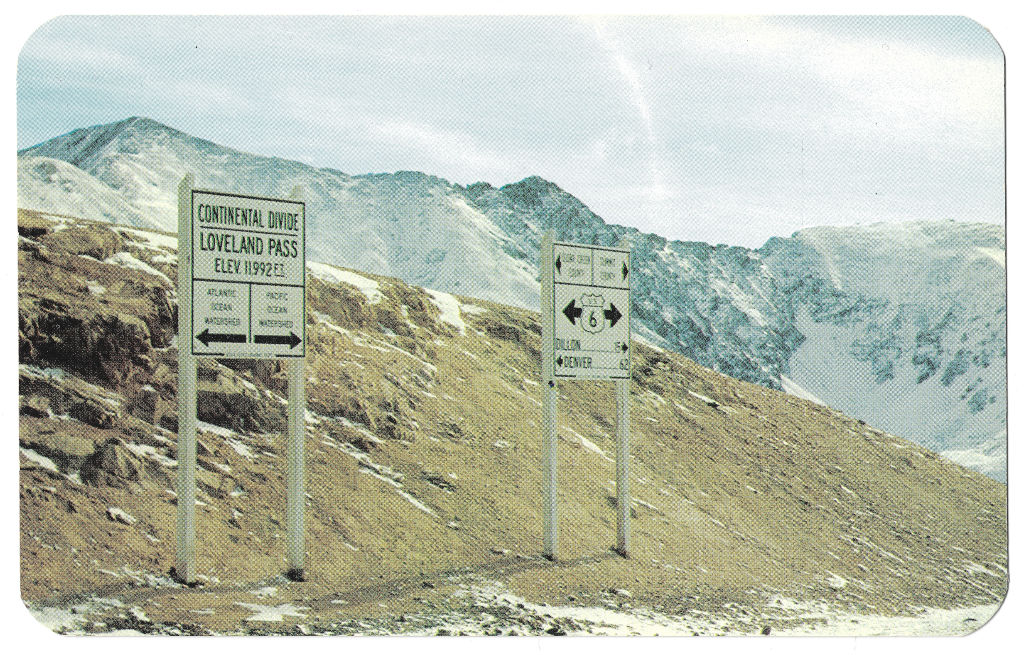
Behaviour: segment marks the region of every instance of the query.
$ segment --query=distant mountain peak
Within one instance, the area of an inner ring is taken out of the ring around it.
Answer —
[[[508,184],[501,187],[500,191],[509,194],[517,195],[525,200],[531,198],[544,194],[563,194],[566,192],[556,184],[538,176],[530,176],[518,182]]]

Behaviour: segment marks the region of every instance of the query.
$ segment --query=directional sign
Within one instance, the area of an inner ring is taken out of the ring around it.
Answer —
[[[583,379],[622,379],[630,377],[630,272],[629,251],[624,249],[555,242],[552,249],[553,279],[552,287],[554,319],[552,377]]]
[[[195,356],[241,358],[300,358],[305,356],[305,207],[303,202],[196,190],[191,191],[192,352]]]

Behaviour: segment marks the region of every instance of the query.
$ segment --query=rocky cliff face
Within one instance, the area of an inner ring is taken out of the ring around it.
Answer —
[[[482,182],[465,188],[422,173],[356,175],[235,151],[182,133],[145,118],[74,131],[19,153],[19,207],[134,225],[176,230],[175,188],[185,170],[195,173],[198,187],[284,196],[296,185],[304,186],[308,203],[310,256],[321,261],[400,278],[410,283],[527,308],[538,307],[537,263],[540,236],[552,227],[561,239],[614,246],[623,236],[632,242],[634,267],[633,322],[635,335],[728,375],[820,401],[944,453],[948,457],[1000,479],[1005,478],[1005,235],[1001,227],[950,222],[811,229],[768,241],[760,250],[678,241],[603,222],[578,199],[550,182],[534,177],[498,188]]]
[[[560,385],[559,443],[560,563],[541,559],[540,323],[534,311],[415,287],[397,279],[310,262],[308,287],[307,434],[309,583],[289,584],[279,577],[284,549],[284,412],[286,377],[282,364],[271,361],[202,360],[199,371],[198,570],[204,588],[191,592],[167,578],[174,558],[176,441],[176,243],[168,234],[25,211],[19,214],[19,423],[22,593],[38,618],[61,616],[63,629],[92,632],[125,628],[147,632],[430,632],[459,616],[490,616],[483,629],[524,633],[601,631],[601,621],[568,622],[525,610],[540,602],[665,616],[662,632],[705,616],[717,632],[747,633],[808,623],[792,607],[828,607],[869,614],[901,613],[910,608],[997,604],[1006,591],[1006,487],[910,442],[823,406],[711,371],[678,354],[637,343],[631,393],[633,557],[627,562],[607,550],[614,541],[614,406],[611,387],[597,383]],[[285,613],[282,623],[259,618],[259,606]]]

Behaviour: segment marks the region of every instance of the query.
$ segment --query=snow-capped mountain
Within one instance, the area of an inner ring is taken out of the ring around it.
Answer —
[[[270,195],[287,195],[296,184],[304,186],[309,218],[307,241],[311,258],[406,280],[427,287],[535,309],[538,305],[537,254],[543,230],[554,227],[560,239],[608,245],[628,237],[632,246],[634,332],[654,345],[684,353],[699,363],[732,376],[815,399],[898,435],[909,437],[965,465],[1001,479],[1005,476],[1006,406],[1005,353],[1005,236],[1002,226],[950,222],[806,229],[786,238],[773,238],[758,250],[671,240],[605,222],[576,198],[550,182],[534,177],[498,188],[482,182],[465,187],[420,173],[357,175],[236,151],[193,137],[147,119],[132,118],[117,123],[78,130],[19,152],[19,207],[176,231],[176,187],[185,171],[194,173],[197,187]]]
[[[391,175],[350,176],[335,170],[312,167],[298,162],[243,153],[190,136],[149,119],[135,117],[109,125],[76,130],[19,153],[19,206],[173,231],[177,231],[177,186],[185,172],[193,172],[197,188],[286,197],[297,184],[303,186],[309,219],[307,229],[309,257],[380,274],[392,275],[421,286],[486,297],[499,287],[508,303],[532,308],[539,290],[531,262],[516,261],[505,252],[506,235],[469,203],[460,187],[423,173],[401,172]]]

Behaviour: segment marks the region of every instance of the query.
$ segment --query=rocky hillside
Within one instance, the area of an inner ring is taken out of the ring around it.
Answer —
[[[559,446],[560,562],[541,559],[539,322],[533,311],[418,288],[396,279],[315,263],[309,265],[307,583],[284,581],[284,370],[273,361],[206,360],[199,366],[198,589],[181,588],[167,577],[174,558],[176,437],[176,239],[168,234],[28,211],[18,212],[21,592],[38,620],[63,631],[194,633],[547,633],[607,632],[614,617],[628,617],[626,633],[750,633],[827,622],[825,609],[865,615],[908,614],[922,608],[990,606],[1001,601],[1007,586],[1006,487],[917,445],[815,403],[711,371],[678,354],[636,344],[631,396],[633,557],[626,561],[608,550],[614,542],[614,404],[610,385],[563,383],[560,387]],[[968,631],[980,621],[970,617],[954,631]]]
[[[560,239],[607,245],[629,238],[637,277],[633,291],[633,327],[637,336],[730,376],[818,400],[998,479],[1005,479],[1006,417],[1005,233],[1000,226],[949,222],[811,229],[768,241],[760,250],[673,240],[605,222],[575,196],[536,176],[498,188],[482,182],[465,187],[420,172],[354,175],[286,160],[236,151],[138,117],[75,131],[19,152],[19,207],[176,231],[176,187],[186,170],[195,173],[197,186],[237,192],[285,195],[296,185],[303,185],[308,203],[310,254],[319,261],[398,278],[413,284],[530,309],[539,307],[538,252],[542,231],[555,227]]]

